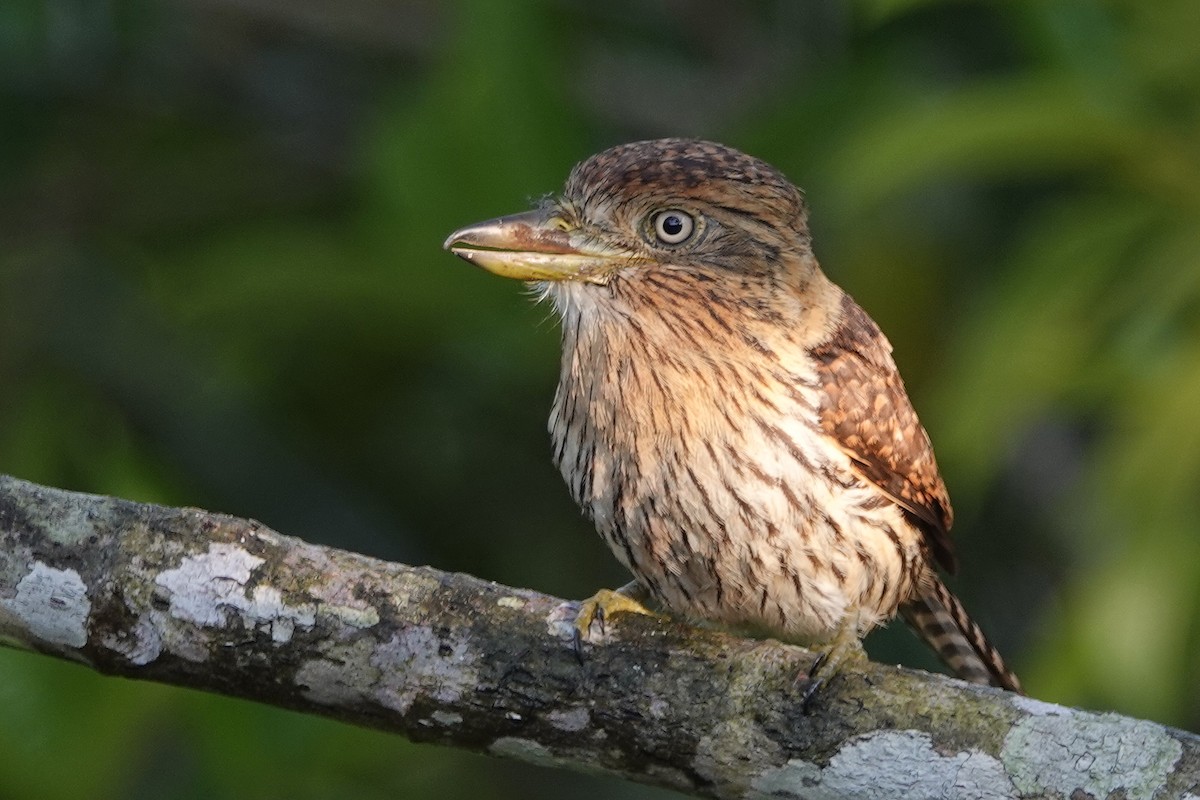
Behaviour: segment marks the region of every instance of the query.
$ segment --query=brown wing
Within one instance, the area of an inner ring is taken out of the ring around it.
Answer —
[[[956,565],[949,533],[953,516],[947,492],[938,470],[930,441],[911,405],[891,355],[891,346],[876,324],[848,295],[843,295],[841,322],[828,340],[814,349],[818,379],[824,388],[820,419],[824,429],[850,457],[860,474],[908,512],[925,534],[938,563],[952,573]]]

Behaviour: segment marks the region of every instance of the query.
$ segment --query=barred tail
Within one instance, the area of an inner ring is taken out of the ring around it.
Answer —
[[[1008,669],[999,653],[968,614],[960,602],[936,576],[931,591],[920,598],[901,605],[900,612],[905,620],[959,678],[973,683],[988,684],[1022,693],[1019,680],[1013,672]]]

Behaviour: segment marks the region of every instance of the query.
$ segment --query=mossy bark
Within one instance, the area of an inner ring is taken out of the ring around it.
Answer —
[[[253,521],[198,510],[169,508],[48,488],[0,475],[0,642],[79,662],[105,673],[208,690],[403,734],[409,738],[581,770],[602,771],[703,796],[800,798],[987,797],[1181,797],[1195,791],[1200,774],[1200,737],[1147,722],[1063,708],[938,676],[870,663],[837,676],[805,713],[796,679],[811,661],[811,653],[775,642],[742,639],[656,617],[627,615],[609,619],[604,631],[578,647],[572,638],[575,603],[430,568],[389,563],[283,536]]]

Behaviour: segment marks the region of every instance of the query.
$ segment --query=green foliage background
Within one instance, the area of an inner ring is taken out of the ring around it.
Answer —
[[[8,0],[0,6],[0,472],[63,487],[251,515],[288,534],[579,598],[625,578],[570,503],[549,461],[544,422],[557,372],[556,326],[513,285],[478,272],[439,250],[444,234],[461,224],[515,210],[558,186],[574,161],[619,141],[669,134],[714,137],[772,161],[809,191],[819,257],[888,331],[955,500],[963,568],[957,586],[1037,697],[1200,728],[1200,309],[1200,5],[1191,0],[700,2],[346,0],[342,2]],[[471,756],[221,698],[109,679],[28,654],[0,650],[0,797],[653,797],[664,793]],[[868,642],[876,658],[929,666],[931,661],[900,627]]]

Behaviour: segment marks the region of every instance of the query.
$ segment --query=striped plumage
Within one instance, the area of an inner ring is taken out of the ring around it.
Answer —
[[[534,280],[562,317],[563,347],[560,382],[549,419],[555,458],[575,500],[648,595],[678,614],[806,643],[828,643],[848,628],[857,638],[900,613],[961,678],[1019,690],[1019,683],[937,575],[937,565],[953,571],[950,504],[926,434],[912,409],[884,336],[852,299],[823,275],[812,253],[804,197],[783,175],[765,163],[715,143],[670,139],[613,147],[574,168],[562,197],[529,214],[457,231],[447,243],[456,253],[500,274]]]

